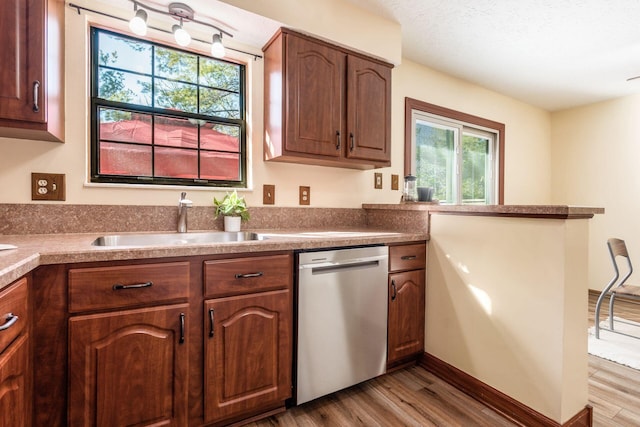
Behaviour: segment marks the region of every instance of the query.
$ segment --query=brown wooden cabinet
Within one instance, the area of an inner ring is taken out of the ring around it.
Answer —
[[[72,312],[92,311],[109,309],[114,311],[76,315],[69,318],[69,387],[68,424],[75,426],[95,426],[156,425],[179,426],[187,425],[188,413],[188,304],[158,305],[169,300],[187,300],[190,270],[188,261],[142,265],[78,268],[69,270],[69,307]],[[137,309],[122,310],[133,305],[148,305]]]
[[[291,397],[292,388],[292,277],[293,267],[291,254],[205,262],[205,297],[211,295],[229,295],[204,301],[204,338],[205,342],[204,391],[204,423],[237,420],[278,408],[283,408],[285,400]]]
[[[0,46],[0,65],[0,137],[39,139],[62,141],[64,137],[64,103],[63,74],[64,52],[64,2],[60,0],[3,0],[0,4]]]
[[[0,292],[0,427],[31,426],[32,400],[32,381],[30,361],[29,318],[27,279],[23,278]]]
[[[394,246],[390,246],[389,251],[390,268],[389,281],[388,336],[388,347],[387,366],[392,367],[424,353],[425,299],[425,279],[426,247],[425,243]]]
[[[265,56],[265,136],[264,155],[266,160],[272,160],[365,169],[369,168],[390,166],[391,72],[391,65],[288,29],[282,28],[264,48]]]

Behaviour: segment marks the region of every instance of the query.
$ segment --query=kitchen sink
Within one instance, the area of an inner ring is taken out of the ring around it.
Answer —
[[[268,238],[257,233],[249,232],[196,232],[194,233],[161,233],[139,234],[105,235],[98,238],[92,242],[92,246],[126,246],[133,247],[156,246],[188,245],[191,244],[207,244],[262,240]]]

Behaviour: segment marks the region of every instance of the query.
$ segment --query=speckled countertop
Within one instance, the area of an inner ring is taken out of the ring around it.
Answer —
[[[266,240],[200,244],[135,247],[102,247],[90,245],[95,239],[108,233],[13,235],[0,235],[0,244],[14,244],[18,249],[0,250],[0,289],[41,265],[67,263],[190,256],[271,251],[323,248],[427,240],[427,235],[419,232],[413,233],[389,231],[373,229],[340,229],[314,230],[250,230],[264,235]]]

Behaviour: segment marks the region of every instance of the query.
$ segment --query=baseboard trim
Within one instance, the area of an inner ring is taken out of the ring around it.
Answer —
[[[593,422],[592,406],[588,405],[568,421],[562,424],[551,419],[477,379],[434,356],[425,352],[419,362],[420,366],[468,395],[513,421],[524,426],[559,427],[591,427]]]

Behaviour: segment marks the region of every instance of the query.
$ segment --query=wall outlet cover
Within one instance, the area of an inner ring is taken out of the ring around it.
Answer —
[[[300,186],[299,189],[299,204],[302,205],[310,205],[310,187],[308,186]]]
[[[65,174],[39,173],[31,173],[31,195],[32,200],[66,201],[65,186]]]
[[[391,177],[391,189],[394,190],[399,190],[399,175],[395,174],[392,174]]]

